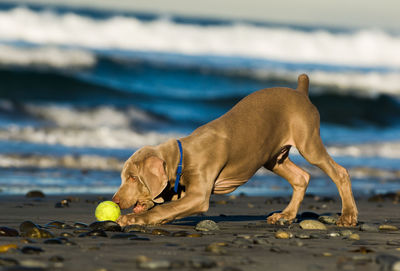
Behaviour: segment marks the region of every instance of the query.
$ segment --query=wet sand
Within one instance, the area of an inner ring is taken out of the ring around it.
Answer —
[[[307,219],[317,219],[321,215],[329,215],[334,218],[336,213],[340,211],[340,203],[337,198],[322,198],[308,195],[302,204],[297,222],[289,226],[268,225],[265,220],[269,213],[282,210],[288,202],[289,198],[274,198],[239,196],[235,197],[217,196],[212,197],[209,211],[202,215],[192,216],[166,225],[147,227],[129,235],[122,235],[118,232],[106,231],[107,237],[95,236],[78,237],[81,233],[74,233],[75,229],[59,229],[51,227],[46,229],[57,237],[66,232],[74,235],[59,240],[60,244],[47,244],[49,238],[38,238],[0,236],[0,250],[7,250],[4,245],[13,244],[18,248],[0,252],[0,270],[150,270],[196,270],[200,269],[233,271],[238,270],[380,270],[397,270],[400,266],[400,232],[394,228],[390,230],[377,229],[381,225],[388,225],[400,227],[399,195],[389,195],[357,199],[360,225],[367,224],[366,231],[361,231],[360,226],[346,229],[326,224],[327,230],[305,230],[300,228],[299,221]],[[89,224],[95,221],[94,210],[99,201],[110,199],[110,195],[94,195],[46,196],[42,198],[28,198],[24,196],[2,196],[0,198],[0,227],[7,227],[18,230],[23,221],[29,220],[41,226],[53,221],[60,221],[72,227],[77,222]],[[212,220],[217,223],[219,230],[208,232],[195,231],[195,225],[202,220]],[[69,197],[68,207],[56,208],[56,204]],[[274,236],[280,230],[287,233],[288,239],[279,239]],[[36,252],[28,246],[38,247],[44,250]],[[114,238],[118,234],[120,238]]]

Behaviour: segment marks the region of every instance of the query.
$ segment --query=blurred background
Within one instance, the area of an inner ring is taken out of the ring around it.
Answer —
[[[311,80],[310,97],[321,113],[321,135],[331,155],[351,172],[355,194],[366,195],[400,190],[400,18],[397,14],[400,4],[394,0],[386,0],[368,4],[360,0],[331,2],[312,0],[298,1],[294,0],[272,1],[251,0],[245,1],[194,1],[174,0],[135,1],[15,0],[0,2],[0,194],[21,194],[34,189],[49,193],[114,193],[119,185],[121,165],[137,148],[149,144],[154,145],[173,137],[183,137],[199,126],[223,114],[242,98],[256,90],[276,86],[296,87],[298,73],[307,73]],[[290,184],[261,169],[251,181],[234,192],[255,195],[286,195],[291,193]],[[335,185],[323,174],[308,164],[293,150],[293,160],[313,174],[308,193],[336,195]]]

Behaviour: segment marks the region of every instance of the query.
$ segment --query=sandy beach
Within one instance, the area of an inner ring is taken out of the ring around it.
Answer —
[[[357,199],[359,211],[359,226],[352,228],[340,228],[334,225],[324,224],[327,230],[304,230],[298,222],[306,220],[316,220],[323,214],[335,220],[335,215],[340,209],[340,203],[336,198],[309,196],[303,202],[297,221],[291,225],[276,226],[267,224],[265,219],[269,213],[281,210],[285,207],[289,198],[275,198],[240,196],[212,196],[210,210],[205,214],[189,217],[169,224],[142,228],[138,227],[130,227],[128,233],[106,231],[107,237],[101,236],[105,233],[100,231],[91,236],[86,233],[91,230],[77,223],[91,224],[95,222],[94,211],[99,201],[110,199],[110,195],[91,195],[47,196],[43,198],[19,196],[2,196],[0,200],[0,246],[0,270],[144,270],[148,269],[161,270],[193,270],[197,269],[222,270],[319,270],[398,270],[400,258],[400,215],[398,211],[399,195],[391,194]],[[16,229],[19,235],[28,235],[19,228],[24,221],[31,221],[51,233],[54,237],[38,238],[18,236],[11,236],[13,231],[7,228]],[[197,231],[194,226],[202,220],[213,220],[220,229],[208,231]],[[46,227],[45,225],[55,221],[63,222]]]

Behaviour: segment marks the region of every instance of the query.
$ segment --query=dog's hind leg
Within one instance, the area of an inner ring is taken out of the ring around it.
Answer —
[[[303,199],[310,177],[308,173],[301,168],[296,165],[288,158],[287,158],[282,161],[277,162],[271,170],[276,174],[286,179],[291,185],[293,189],[293,192],[291,200],[287,207],[280,213],[275,213],[267,218],[267,223],[274,224],[278,222],[278,220],[283,219],[290,223],[291,223],[296,216],[299,206]]]
[[[318,130],[314,130],[309,137],[306,137],[306,139],[296,146],[300,153],[307,161],[323,170],[333,181],[337,186],[342,202],[342,213],[337,223],[340,226],[355,226],[357,223],[357,217],[358,213],[352,191],[350,178],[346,169],[336,163],[327,152],[319,135]]]

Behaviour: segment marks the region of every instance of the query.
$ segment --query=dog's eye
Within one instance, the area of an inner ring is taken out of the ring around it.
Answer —
[[[130,176],[130,178],[128,180],[132,182],[138,181],[138,177],[136,176]]]

